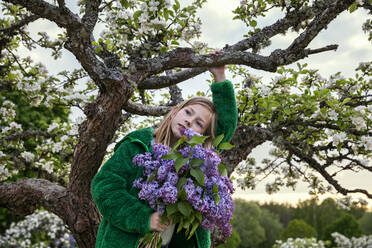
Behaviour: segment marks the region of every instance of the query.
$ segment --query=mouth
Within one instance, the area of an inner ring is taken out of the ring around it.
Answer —
[[[180,133],[181,133],[182,136],[186,128],[182,125],[180,124],[178,124]]]

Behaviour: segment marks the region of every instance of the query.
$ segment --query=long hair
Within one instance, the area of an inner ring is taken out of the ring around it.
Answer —
[[[155,138],[155,142],[164,144],[165,145],[170,146],[170,142],[173,134],[171,130],[171,123],[176,114],[182,109],[187,106],[198,104],[206,108],[210,111],[211,115],[210,123],[206,130],[204,134],[201,135],[210,136],[205,142],[205,147],[212,147],[212,141],[215,137],[214,133],[215,129],[215,125],[217,117],[213,102],[207,98],[203,97],[194,97],[189,99],[182,102],[173,108],[165,117],[162,121],[159,126],[154,133]]]

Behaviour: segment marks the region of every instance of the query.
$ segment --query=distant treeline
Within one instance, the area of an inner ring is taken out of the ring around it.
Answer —
[[[239,199],[235,200],[235,206],[233,222],[233,234],[224,245],[220,245],[219,248],[227,247],[232,248],[240,247],[243,248],[271,248],[276,240],[285,240],[289,238],[298,238],[314,237],[320,240],[328,240],[332,242],[331,233],[338,232],[348,237],[358,237],[372,234],[372,212],[368,212],[366,207],[358,205],[351,206],[347,209],[338,206],[337,201],[331,198],[320,201],[314,198],[309,200],[301,201],[295,206],[287,204],[272,202],[262,204],[255,202],[251,202]]]

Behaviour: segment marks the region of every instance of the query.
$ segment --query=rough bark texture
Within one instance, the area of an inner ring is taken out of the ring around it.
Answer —
[[[292,63],[311,54],[335,49],[338,46],[329,46],[315,50],[307,49],[308,44],[340,13],[348,8],[354,1],[347,0],[329,1],[331,5],[321,6],[312,10],[304,8],[298,12],[294,10],[272,25],[265,28],[250,37],[232,45],[226,45],[224,53],[215,56],[205,55],[197,55],[189,48],[179,48],[152,59],[139,59],[131,62],[131,75],[125,75],[121,73],[120,63],[115,56],[107,52],[97,55],[92,44],[93,39],[92,32],[97,21],[101,1],[86,1],[86,13],[81,19],[70,11],[63,0],[58,0],[58,7],[41,0],[6,0],[6,2],[23,6],[34,15],[25,21],[23,25],[40,17],[48,19],[66,30],[68,38],[65,46],[76,58],[99,88],[100,93],[96,100],[88,105],[84,111],[87,116],[86,121],[81,124],[79,131],[79,140],[73,155],[69,185],[63,187],[42,179],[27,179],[18,181],[14,183],[0,183],[0,206],[4,206],[21,215],[31,214],[38,206],[42,206],[61,217],[72,232],[80,248],[94,248],[95,237],[99,223],[100,217],[90,195],[90,184],[92,179],[101,165],[107,147],[112,141],[115,132],[119,127],[122,120],[122,108],[131,113],[150,115],[162,115],[169,111],[168,107],[158,107],[139,105],[128,101],[132,95],[136,87],[140,89],[157,89],[171,86],[204,72],[206,67],[227,64],[242,64],[258,69],[269,71],[275,71],[279,66]],[[237,147],[225,153],[224,163],[228,165],[230,174],[240,161],[244,160],[253,148],[273,138],[273,134],[266,130],[240,124],[231,142]],[[284,32],[301,22],[312,18],[311,23],[299,37],[285,50],[275,50],[268,57],[245,51],[256,47],[261,43],[280,33]],[[176,73],[158,77],[156,74],[176,67],[189,68]],[[107,63],[113,59],[115,63]],[[298,152],[292,146],[293,152]]]

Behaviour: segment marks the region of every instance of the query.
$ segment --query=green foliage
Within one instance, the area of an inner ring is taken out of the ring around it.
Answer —
[[[316,236],[316,230],[311,226],[304,221],[299,219],[294,219],[289,222],[288,226],[284,229],[280,236],[281,240],[286,240],[289,238],[311,238]]]
[[[334,245],[334,240],[331,234],[336,232],[341,234],[349,238],[354,237],[360,237],[363,233],[363,231],[360,225],[353,215],[349,214],[344,214],[344,215],[340,217],[325,227],[322,239],[325,240],[331,240]]]
[[[298,219],[302,219],[307,223],[315,228],[317,232],[317,238],[322,237],[324,227],[335,220],[342,215],[343,211],[337,206],[336,201],[330,198],[326,198],[320,205],[316,199],[312,199],[300,202],[298,204],[294,214],[293,218]]]
[[[265,241],[265,232],[264,228],[260,224],[260,220],[262,212],[261,212],[260,208],[257,203],[251,202],[246,202],[246,201],[238,199],[234,201],[234,218],[232,226],[236,229],[239,234],[241,241],[240,247],[245,248],[255,247],[259,247],[259,244]]]
[[[359,219],[360,226],[361,226],[364,232],[364,234],[368,235],[372,235],[372,212],[365,212],[363,216]]]
[[[262,212],[260,220],[260,225],[264,228],[265,232],[265,240],[258,246],[261,248],[271,248],[275,243],[275,241],[280,239],[280,234],[283,230],[283,227],[279,220],[279,217],[275,214],[266,209],[262,208],[261,207]]]
[[[241,239],[239,235],[239,234],[235,228],[232,228],[232,232],[231,236],[227,239],[225,243],[217,246],[217,248],[234,248],[239,247],[240,243],[241,243]]]
[[[270,203],[265,203],[260,206],[264,209],[266,209],[275,214],[279,217],[280,222],[284,228],[285,227],[286,227],[291,219],[293,219],[294,213],[295,212],[297,208],[294,207],[288,204],[279,203],[273,202],[268,202]]]

